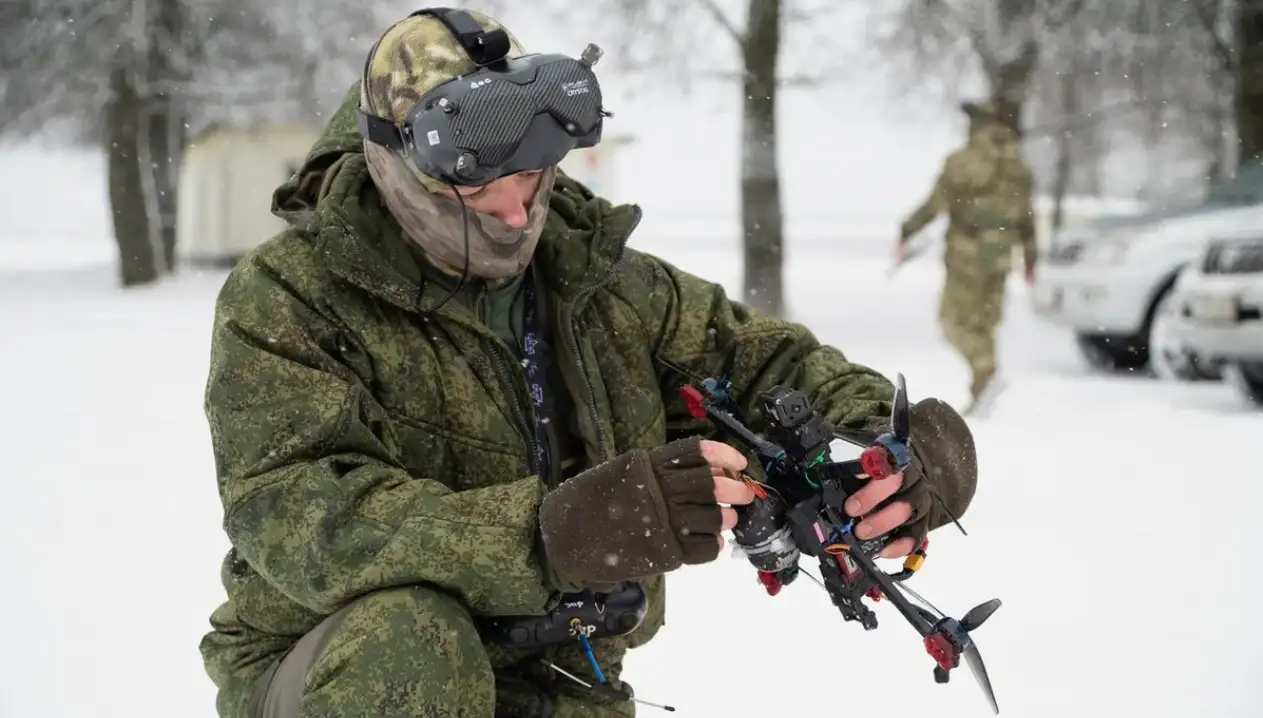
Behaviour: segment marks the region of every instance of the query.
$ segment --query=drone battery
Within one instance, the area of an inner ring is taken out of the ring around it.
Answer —
[[[784,504],[776,494],[770,494],[764,499],[757,499],[749,505],[736,507],[739,520],[733,530],[734,536],[752,564],[760,571],[775,573],[797,564],[800,554],[786,520]]]

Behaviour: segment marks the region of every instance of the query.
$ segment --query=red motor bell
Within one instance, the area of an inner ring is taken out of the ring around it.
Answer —
[[[784,586],[776,577],[774,573],[762,571],[758,571],[758,579],[770,596],[776,596]]]
[[[891,465],[889,459],[889,453],[883,446],[872,446],[865,449],[861,454],[859,460],[864,471],[871,479],[885,479],[891,475]]]
[[[686,385],[680,389],[680,393],[685,402],[687,408],[689,412],[693,417],[701,419],[706,417],[706,410],[704,406],[704,397],[698,389],[690,385]]]

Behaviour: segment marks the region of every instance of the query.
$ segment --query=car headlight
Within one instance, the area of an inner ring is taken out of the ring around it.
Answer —
[[[1129,235],[1111,235],[1100,239],[1085,246],[1082,255],[1082,261],[1087,264],[1104,265],[1114,265],[1121,264],[1125,258],[1128,251],[1132,244],[1133,237]]]

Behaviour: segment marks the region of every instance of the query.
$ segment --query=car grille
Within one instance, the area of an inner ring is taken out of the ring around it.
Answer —
[[[1205,254],[1202,269],[1204,274],[1234,274],[1263,273],[1263,240],[1251,240],[1249,241],[1221,241],[1212,243]]]

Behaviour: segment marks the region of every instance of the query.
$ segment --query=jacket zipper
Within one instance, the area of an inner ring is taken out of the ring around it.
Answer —
[[[543,467],[538,464],[538,443],[532,423],[535,418],[533,406],[525,410],[520,399],[520,388],[515,377],[521,376],[521,372],[511,373],[503,356],[504,350],[495,342],[488,340],[485,343],[492,348],[493,361],[504,389],[515,412],[515,418],[519,423],[519,429],[523,431],[523,435],[529,454],[528,462],[533,473],[546,483],[551,483],[551,476],[542,476]]]
[[[529,412],[522,404],[518,379],[524,377],[522,372],[512,372],[509,368],[509,361],[505,359],[505,354],[509,351],[498,338],[484,338],[483,345],[488,347],[503,391],[506,395],[513,410],[515,423],[517,423],[528,452],[528,465],[532,473],[540,475],[543,469],[538,460],[538,444],[532,422],[535,418],[532,406]],[[475,298],[473,303],[474,314],[481,319],[487,292],[483,288]],[[550,477],[540,476],[541,481],[550,482]]]
[[[618,258],[600,280],[579,290],[569,309],[570,347],[579,369],[579,374],[587,396],[587,407],[595,429],[599,453],[604,461],[612,458],[609,454],[604,434],[600,427],[600,419],[593,386],[584,366],[578,339],[576,311],[581,301],[609,283],[622,268],[625,262],[625,247],[638,226],[644,213],[638,206],[630,226],[620,239]],[[522,376],[522,372],[510,372],[499,341],[486,340],[486,344],[492,347],[493,361],[513,407],[529,453],[529,464],[533,473],[541,475],[543,468],[538,461],[538,442],[532,422],[537,421],[533,406],[524,408],[520,398],[517,378]],[[553,477],[540,475],[540,479],[550,483]]]
[[[579,369],[579,374],[587,395],[587,407],[595,429],[599,453],[603,461],[611,459],[600,424],[599,410],[596,401],[595,390],[584,366],[582,354],[578,338],[577,311],[581,301],[610,282],[621,269],[625,261],[625,250],[630,237],[639,225],[643,212],[637,205],[634,216],[630,226],[621,238],[618,257],[600,280],[580,290],[568,309],[570,334],[569,338],[570,348]]]

